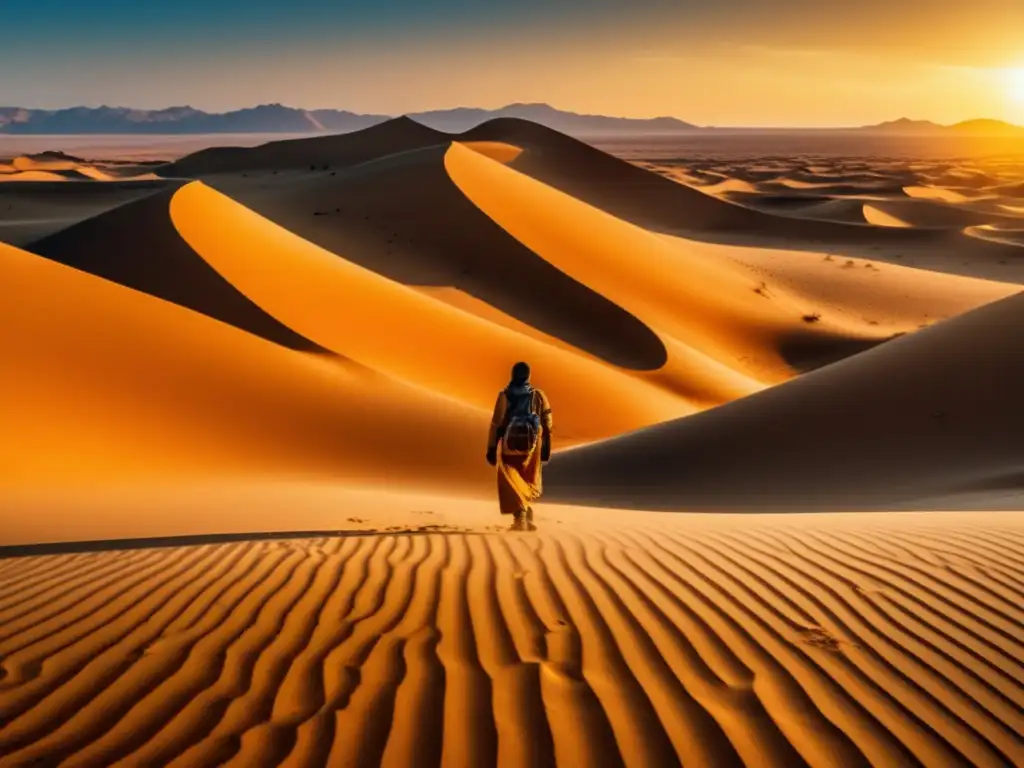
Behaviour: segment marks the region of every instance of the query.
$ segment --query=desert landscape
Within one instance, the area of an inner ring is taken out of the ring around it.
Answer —
[[[0,479],[0,766],[273,766],[1006,766],[1024,764],[1024,408],[1024,163],[1024,145],[1002,137],[995,153],[975,139],[785,134],[577,139],[534,121],[504,116],[452,134],[402,116],[350,132],[226,145],[204,137],[0,139],[0,398],[4,404]],[[533,532],[509,531],[484,454],[490,411],[514,361],[527,359],[554,408],[554,447]]]

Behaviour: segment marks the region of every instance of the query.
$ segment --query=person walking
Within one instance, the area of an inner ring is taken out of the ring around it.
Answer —
[[[518,362],[513,366],[509,383],[498,395],[491,420],[486,456],[489,463],[497,468],[498,500],[501,514],[514,516],[513,528],[517,530],[534,530],[532,505],[542,494],[542,464],[549,460],[551,452],[552,410],[549,400],[543,391],[532,386],[530,381],[531,369],[526,362]]]

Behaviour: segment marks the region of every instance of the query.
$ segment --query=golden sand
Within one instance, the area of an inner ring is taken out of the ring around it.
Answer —
[[[1024,524],[1015,513],[974,509],[1019,509],[1024,341],[1016,181],[1005,167],[772,160],[637,167],[534,124],[501,119],[454,138],[400,119],[356,134],[202,151],[154,171],[110,163],[16,157],[0,164],[0,386],[0,765],[711,766],[1011,765],[1024,763]],[[512,533],[496,511],[494,471],[483,461],[490,408],[514,361],[527,359],[554,406],[556,454],[546,471],[536,534]]]

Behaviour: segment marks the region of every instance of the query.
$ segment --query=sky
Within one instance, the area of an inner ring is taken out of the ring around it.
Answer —
[[[544,102],[573,111],[639,117],[670,115],[705,126],[843,126],[869,124],[905,116],[947,123],[984,116],[1024,124],[1024,0],[464,0],[0,0],[0,105],[50,109],[77,105],[152,108],[186,104],[214,112],[270,103],[391,115],[458,106],[493,108],[515,102]]]

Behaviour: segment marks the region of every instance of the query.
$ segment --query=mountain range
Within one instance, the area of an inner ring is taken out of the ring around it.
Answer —
[[[276,103],[222,113],[209,113],[186,106],[152,110],[102,106],[97,108],[79,107],[55,110],[37,110],[14,107],[0,107],[0,134],[146,134],[257,133],[309,133],[354,131],[392,119],[389,115],[361,114],[335,109],[303,110]],[[501,117],[514,117],[530,120],[568,134],[672,134],[696,130],[696,126],[671,117],[639,119],[580,114],[556,109],[546,104],[513,104],[494,110],[463,108],[415,113],[408,116],[429,127],[448,132],[462,132],[490,119]]]
[[[1024,128],[1007,122],[990,119],[974,119],[960,122],[950,125],[944,125],[926,120],[913,120],[906,118],[864,127],[859,130],[881,133],[916,135],[931,135],[1024,136]]]
[[[103,106],[94,108],[81,106],[54,110],[0,107],[0,134],[193,134],[216,133],[338,133],[358,130],[389,120],[391,115],[358,113],[333,109],[306,110],[278,104],[268,104],[222,113],[212,113],[185,106],[151,110]],[[450,133],[463,132],[491,119],[505,117],[526,119],[571,135],[584,136],[633,135],[678,135],[719,129],[698,126],[672,117],[642,119],[583,114],[558,109],[547,104],[526,104],[518,103],[497,109],[461,108],[413,113],[407,116],[426,126]],[[831,130],[886,134],[891,135],[1024,136],[1024,128],[997,120],[971,120],[947,126],[924,120],[901,119],[863,127]],[[724,130],[749,132],[759,130],[729,128]]]

